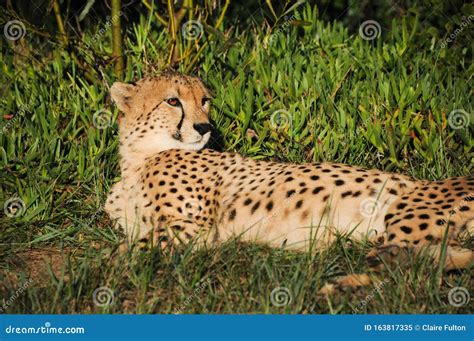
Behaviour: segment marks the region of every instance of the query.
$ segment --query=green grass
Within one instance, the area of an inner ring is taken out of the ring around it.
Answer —
[[[107,87],[114,81],[111,68],[98,65],[105,75],[103,81],[89,83],[64,49],[36,44],[29,31],[21,55],[12,51],[20,46],[2,41],[0,60],[4,87],[0,103],[3,115],[16,114],[13,118],[0,120],[0,205],[16,195],[25,203],[25,210],[15,218],[0,213],[0,309],[4,304],[8,313],[171,313],[179,309],[185,313],[351,313],[358,304],[360,313],[468,313],[469,304],[458,308],[448,304],[447,294],[452,287],[473,288],[469,271],[444,276],[440,284],[432,264],[425,259],[415,259],[410,266],[387,269],[382,273],[387,283],[379,292],[370,287],[358,293],[347,293],[328,299],[315,295],[324,283],[338,275],[368,270],[363,257],[371,247],[366,243],[355,243],[343,238],[329,249],[311,255],[233,241],[214,249],[195,252],[180,250],[170,254],[159,250],[137,251],[118,256],[117,249],[122,237],[112,226],[102,208],[108,190],[119,177],[116,111],[108,100]],[[455,130],[448,123],[449,113],[457,108],[472,113],[472,47],[441,48],[442,40],[451,32],[430,36],[411,15],[393,22],[391,31],[384,28],[379,39],[368,42],[339,24],[320,21],[314,8],[302,6],[296,18],[308,22],[308,26],[286,27],[265,46],[271,35],[261,27],[233,28],[226,38],[214,41],[206,47],[195,71],[215,92],[212,118],[223,139],[223,149],[237,151],[252,158],[297,162],[334,161],[405,173],[419,178],[438,179],[450,176],[472,174],[474,116],[470,116],[471,125]],[[144,16],[135,26],[128,28],[125,46],[128,63],[126,78],[132,80],[155,73],[165,65],[167,36]],[[92,302],[94,289],[106,286],[114,292],[114,303],[100,308]],[[114,114],[114,124],[105,130],[94,127],[92,115],[103,108]],[[271,302],[271,292],[278,287],[288,288],[291,298],[289,304],[279,307]],[[110,31],[91,45],[97,56],[110,56]],[[272,114],[278,109],[290,118],[290,124],[277,128],[271,124]],[[86,48],[79,56],[92,65],[94,60]],[[90,41],[94,31],[85,33],[84,41]],[[361,305],[367,295],[375,296]]]

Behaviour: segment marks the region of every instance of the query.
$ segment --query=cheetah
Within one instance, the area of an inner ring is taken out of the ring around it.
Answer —
[[[416,180],[408,176],[336,163],[291,164],[262,161],[244,157],[236,153],[216,151],[204,148],[212,136],[209,116],[211,93],[199,78],[177,73],[168,72],[130,84],[115,82],[111,88],[111,96],[122,115],[119,125],[119,144],[121,180],[112,187],[106,202],[105,210],[131,240],[152,241],[164,247],[192,243],[197,246],[221,243],[237,235],[244,241],[264,243],[273,246],[305,251],[318,250],[328,245],[340,234],[347,234],[356,241],[366,238],[377,240],[379,244],[367,256],[368,265],[375,269],[404,250],[427,250],[436,262],[440,259],[443,242],[448,240],[444,265],[445,270],[468,268],[474,259],[473,251],[461,247],[460,235],[474,230],[474,177],[452,178],[440,181]],[[333,290],[335,285],[365,285],[369,281],[365,275],[353,275],[342,279],[327,290]]]

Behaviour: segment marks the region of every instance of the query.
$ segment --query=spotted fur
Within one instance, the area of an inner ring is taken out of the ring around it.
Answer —
[[[385,256],[391,257],[401,249],[429,249],[435,258],[439,255],[440,245],[446,232],[448,237],[447,269],[468,267],[474,258],[473,251],[460,248],[459,236],[474,226],[474,177],[454,178],[438,181],[415,180],[407,176],[334,163],[290,164],[255,160],[233,153],[222,153],[202,148],[209,139],[208,101],[209,92],[199,79],[177,74],[166,74],[156,78],[144,80],[134,85],[119,83],[113,85],[111,95],[124,115],[120,124],[121,181],[114,185],[106,204],[106,210],[131,239],[152,239],[165,245],[193,242],[197,244],[210,244],[223,242],[238,234],[242,240],[259,242],[302,250],[324,247],[339,233],[349,234],[353,239],[377,238],[382,244],[367,256],[368,264],[377,268]]]

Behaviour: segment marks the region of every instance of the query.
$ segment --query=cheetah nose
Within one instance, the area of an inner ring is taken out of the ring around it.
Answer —
[[[211,131],[211,125],[207,123],[202,123],[198,124],[194,124],[193,127],[199,134],[203,135]]]

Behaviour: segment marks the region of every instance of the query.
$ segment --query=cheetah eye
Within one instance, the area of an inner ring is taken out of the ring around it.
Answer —
[[[174,98],[170,98],[166,100],[167,103],[172,106],[177,107],[181,106],[181,104],[179,100],[180,99]]]
[[[202,100],[202,106],[204,106],[210,103],[211,99],[211,98],[204,97]]]

